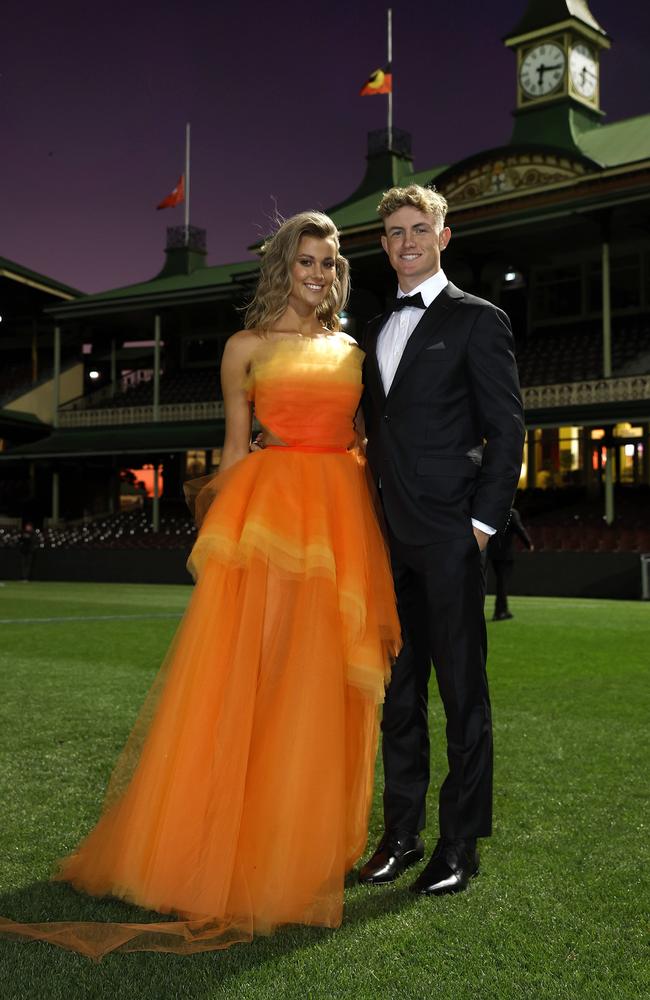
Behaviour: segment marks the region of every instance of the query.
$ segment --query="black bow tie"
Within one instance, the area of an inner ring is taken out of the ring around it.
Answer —
[[[413,307],[423,310],[427,309],[420,292],[414,295],[399,297],[389,301],[387,311],[392,312],[397,312],[406,307]]]

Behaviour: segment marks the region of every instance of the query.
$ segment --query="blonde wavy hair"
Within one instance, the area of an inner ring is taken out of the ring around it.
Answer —
[[[411,206],[426,214],[431,214],[439,221],[440,229],[444,227],[448,206],[446,199],[437,191],[433,185],[425,187],[415,184],[404,187],[393,187],[385,192],[377,208],[378,215],[384,220],[402,207]]]
[[[350,289],[349,262],[341,255],[338,230],[332,220],[325,214],[315,211],[307,211],[296,215],[282,222],[276,232],[265,241],[261,249],[261,263],[257,287],[253,298],[245,312],[245,328],[267,331],[282,315],[286,310],[292,286],[291,269],[298,255],[299,244],[304,235],[333,240],[336,250],[335,268],[336,274],[332,286],[327,296],[317,309],[316,314],[323,326],[334,331],[341,330],[338,313],[343,310],[348,301]]]

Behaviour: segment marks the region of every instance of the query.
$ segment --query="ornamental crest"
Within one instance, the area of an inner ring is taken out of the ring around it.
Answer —
[[[584,176],[588,172],[583,164],[558,154],[544,153],[519,153],[480,163],[462,170],[439,183],[438,188],[453,207],[480,200],[527,192]]]

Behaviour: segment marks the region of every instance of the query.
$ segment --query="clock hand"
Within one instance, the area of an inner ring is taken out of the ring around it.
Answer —
[[[542,64],[540,67],[540,71],[542,74],[555,69],[562,69],[562,64],[555,64],[547,66]]]

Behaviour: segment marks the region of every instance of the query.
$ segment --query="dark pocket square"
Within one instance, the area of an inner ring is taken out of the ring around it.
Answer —
[[[442,350],[446,349],[445,341],[441,341],[427,347],[426,349],[427,351],[436,350]]]

